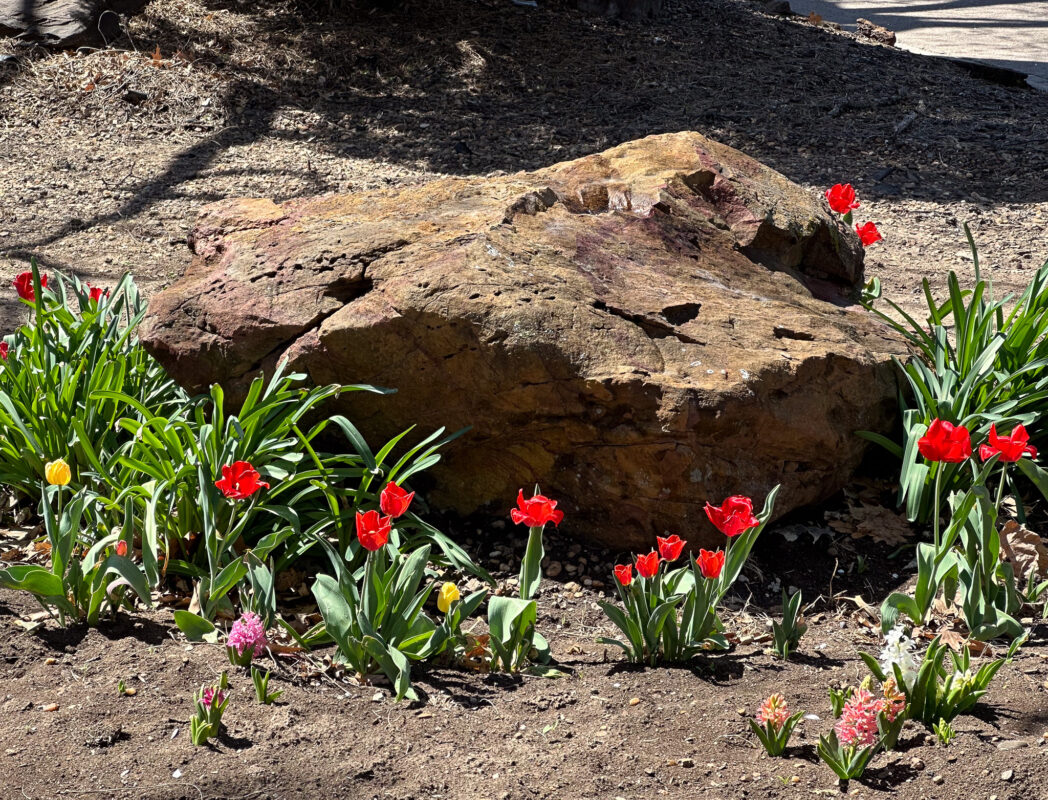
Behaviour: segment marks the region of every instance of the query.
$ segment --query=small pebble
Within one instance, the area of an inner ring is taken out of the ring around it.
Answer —
[[[629,700],[629,704],[630,706],[634,706],[638,705],[641,701],[639,697],[634,697]]]
[[[45,706],[43,706],[41,710],[45,712],[53,712],[59,710],[59,705],[56,703],[52,703]]]
[[[1012,780],[1014,776],[1014,772],[1011,768],[1002,772],[1000,777],[1002,781],[1008,782]]]

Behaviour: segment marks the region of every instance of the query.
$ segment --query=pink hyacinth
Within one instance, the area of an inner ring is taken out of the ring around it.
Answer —
[[[227,638],[227,646],[236,650],[238,656],[242,656],[246,650],[253,656],[266,647],[265,628],[258,615],[251,612],[245,612],[233,625]]]
[[[884,700],[875,697],[867,689],[857,689],[844,706],[841,717],[835,728],[838,740],[845,746],[862,748],[873,745],[878,740],[878,716],[884,707]]]
[[[788,706],[784,697],[779,692],[770,696],[761,704],[756,717],[758,723],[765,725],[770,725],[773,730],[780,730],[790,716]]]
[[[205,708],[216,708],[222,705],[225,699],[225,695],[223,691],[214,687],[209,687],[204,690],[202,697],[202,701]]]

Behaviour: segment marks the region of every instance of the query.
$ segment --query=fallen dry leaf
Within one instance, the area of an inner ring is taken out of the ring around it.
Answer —
[[[1048,547],[1039,534],[1026,528],[1013,520],[1009,520],[1001,531],[1002,545],[1002,557],[1010,557],[1008,553],[1008,547],[1004,547],[1006,539],[1014,557],[1014,568],[1017,577],[1025,577],[1032,569],[1035,575],[1041,577],[1048,577]]]
[[[827,512],[826,517],[829,526],[840,533],[847,534],[856,539],[865,537],[892,546],[899,546],[909,541],[913,532],[907,520],[902,516],[887,508],[877,505],[871,505],[864,502],[854,503],[849,501],[847,514]]]
[[[820,15],[813,11],[809,13],[808,18],[809,23],[816,26],[821,24],[823,19]]]

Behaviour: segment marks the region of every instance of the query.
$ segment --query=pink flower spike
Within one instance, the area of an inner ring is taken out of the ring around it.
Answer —
[[[873,745],[879,737],[878,724],[878,717],[884,707],[883,699],[874,697],[867,689],[857,689],[844,706],[840,719],[834,728],[840,743],[847,747],[863,748]]]
[[[205,708],[216,708],[222,705],[225,699],[225,694],[222,690],[215,687],[209,687],[204,690],[202,697],[202,701]]]
[[[768,697],[761,705],[756,716],[757,722],[763,725],[769,725],[775,731],[779,731],[789,718],[790,714],[786,700],[781,693],[775,693]]]
[[[238,656],[243,656],[246,650],[253,656],[257,654],[266,647],[265,628],[259,616],[251,612],[246,612],[233,624],[227,639],[227,646],[236,650]]]

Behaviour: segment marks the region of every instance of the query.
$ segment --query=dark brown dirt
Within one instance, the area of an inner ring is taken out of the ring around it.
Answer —
[[[787,798],[838,794],[836,777],[815,756],[817,737],[831,727],[827,687],[858,683],[866,673],[855,652],[879,647],[869,616],[850,599],[858,596],[875,605],[899,579],[899,562],[885,545],[839,537],[812,545],[807,535],[790,544],[775,529],[766,532],[747,584],[759,591],[729,616],[740,641],[733,650],[683,668],[632,669],[594,640],[613,631],[594,604],[600,590],[546,581],[540,600],[540,627],[549,637],[565,678],[509,677],[435,668],[416,671],[424,704],[392,703],[385,688],[355,686],[311,672],[304,663],[283,656],[273,685],[286,691],[275,707],[256,704],[249,678],[234,672],[226,735],[209,747],[193,747],[187,736],[192,691],[229,667],[219,646],[186,644],[171,628],[169,611],[138,615],[95,629],[21,631],[15,618],[33,609],[15,594],[0,594],[0,781],[5,797],[50,798],[81,796],[158,800],[213,798],[601,798]],[[1015,662],[1002,670],[973,715],[957,718],[957,739],[947,748],[936,745],[923,729],[909,722],[897,751],[876,756],[865,777],[848,787],[852,797],[1040,799],[1048,776],[1048,658],[1044,645],[1048,626],[1041,624]],[[804,588],[812,624],[797,655],[786,664],[766,654],[764,610],[773,611],[777,581]],[[785,760],[764,757],[745,721],[762,699],[781,690],[792,705],[822,718],[803,721]],[[609,556],[553,541],[554,556],[601,581]],[[137,690],[134,697],[117,696],[118,679]],[[862,573],[855,554],[868,557]]]

